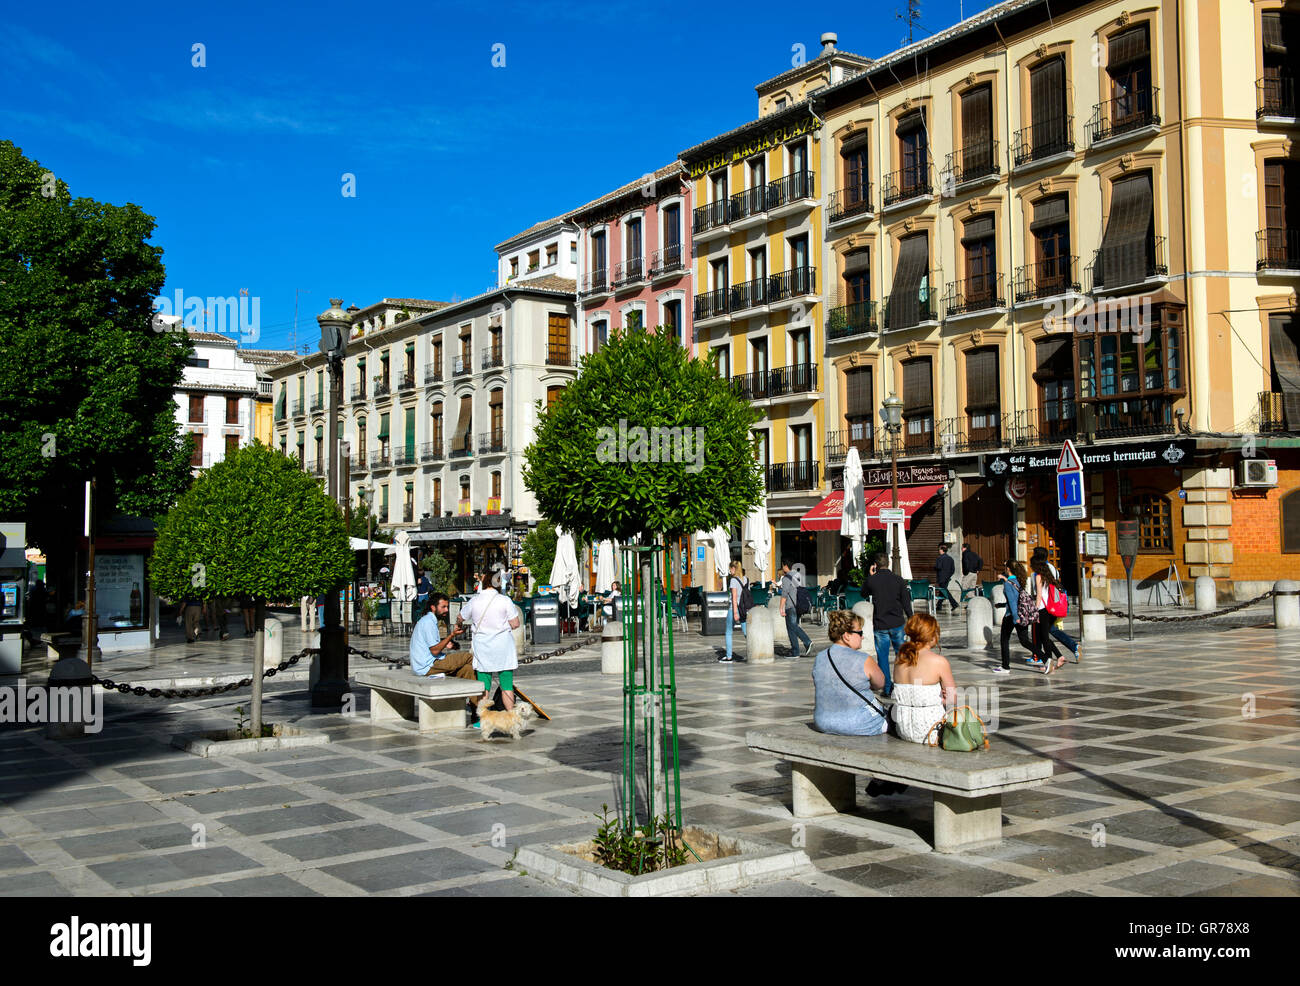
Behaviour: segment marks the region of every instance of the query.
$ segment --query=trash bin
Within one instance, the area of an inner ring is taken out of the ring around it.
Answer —
[[[533,598],[530,615],[533,644],[558,644],[560,640],[559,600],[551,595]]]
[[[702,619],[701,635],[712,636],[724,636],[726,631],[726,621],[731,618],[731,607],[728,592],[704,592],[703,596]]]

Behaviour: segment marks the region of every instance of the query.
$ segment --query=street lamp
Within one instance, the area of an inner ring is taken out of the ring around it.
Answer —
[[[366,514],[367,526],[367,582],[371,582],[371,529],[372,517],[370,509],[371,489],[363,485],[358,488],[358,496],[362,507]]]
[[[901,431],[903,402],[895,395],[891,393],[882,403],[880,414],[883,424],[890,437],[892,497],[892,506],[895,510],[898,506],[898,477],[897,460],[898,436]],[[902,534],[901,526],[892,538],[892,569],[896,575],[900,574],[900,557],[899,540]]]

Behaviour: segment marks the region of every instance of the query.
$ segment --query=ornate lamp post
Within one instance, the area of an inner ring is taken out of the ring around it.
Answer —
[[[326,358],[330,380],[328,415],[328,494],[338,502],[341,493],[344,465],[340,462],[338,416],[342,398],[342,366],[346,351],[351,319],[341,307],[342,299],[331,299],[331,308],[316,317],[321,330],[320,351]],[[341,707],[344,694],[349,691],[347,656],[344,628],[340,624],[339,587],[332,587],[326,594],[325,623],[320,632],[320,677],[312,693],[312,707],[336,709]]]
[[[890,437],[892,497],[892,507],[896,509],[898,505],[898,474],[897,463],[898,437],[901,431],[903,402],[894,394],[890,394],[882,403],[880,414],[883,424]],[[900,557],[899,540],[902,534],[901,527],[892,538],[892,570],[898,576],[900,565]]]

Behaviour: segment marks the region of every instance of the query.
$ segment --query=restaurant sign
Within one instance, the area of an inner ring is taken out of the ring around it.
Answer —
[[[1119,470],[1137,468],[1182,468],[1187,466],[1195,448],[1195,440],[1167,440],[1147,443],[1106,446],[1084,446],[1076,449],[1085,469]],[[1041,449],[1025,453],[1000,453],[981,456],[981,475],[992,478],[1028,473],[1055,472],[1061,455],[1061,447]]]
[[[898,466],[898,482],[900,486],[943,484],[949,479],[949,468],[945,465]],[[864,487],[892,486],[892,475],[890,467],[874,468],[863,467]]]
[[[691,178],[698,178],[718,168],[741,161],[761,151],[769,150],[797,137],[804,135],[818,128],[817,121],[810,115],[751,138],[727,150],[690,164],[689,173]]]

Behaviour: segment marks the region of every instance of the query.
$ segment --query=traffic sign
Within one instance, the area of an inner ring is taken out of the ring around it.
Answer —
[[[1057,465],[1058,518],[1063,521],[1080,521],[1086,519],[1087,515],[1084,499],[1084,489],[1082,463],[1072,442],[1067,439]]]

